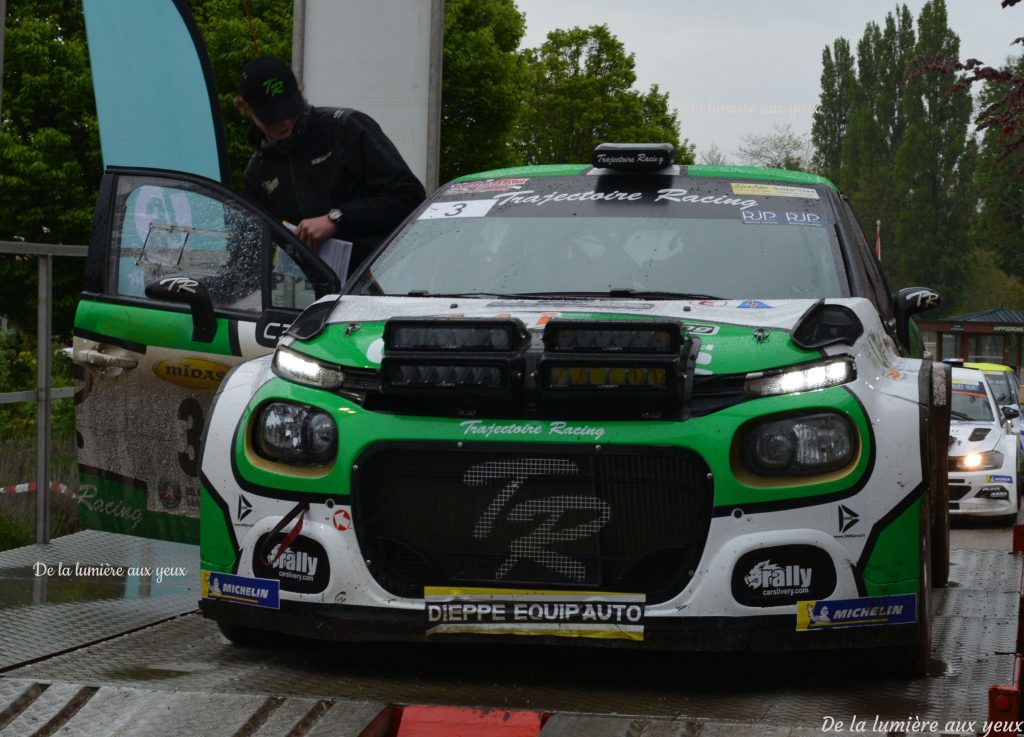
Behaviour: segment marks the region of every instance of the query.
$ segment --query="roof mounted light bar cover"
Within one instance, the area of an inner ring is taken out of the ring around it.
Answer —
[[[604,168],[625,171],[652,171],[665,168],[674,164],[675,156],[674,146],[669,143],[601,143],[593,150],[591,163],[596,168]]]

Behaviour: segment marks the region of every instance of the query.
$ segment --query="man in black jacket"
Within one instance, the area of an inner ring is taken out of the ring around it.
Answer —
[[[275,56],[261,56],[246,64],[235,106],[252,121],[247,137],[255,150],[244,173],[244,186],[248,195],[276,216],[296,225],[296,235],[315,251],[327,237],[353,241],[350,274],[425,197],[424,188],[377,123],[370,116],[352,109],[311,107],[307,103],[291,69]]]

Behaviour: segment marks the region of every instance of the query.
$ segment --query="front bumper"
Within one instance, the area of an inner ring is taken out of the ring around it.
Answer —
[[[818,650],[907,646],[914,643],[918,625],[912,623],[803,632],[795,629],[793,615],[776,615],[752,617],[673,617],[648,618],[643,640],[632,639],[518,635],[513,637],[479,634],[448,634],[433,637],[427,633],[425,611],[415,611],[282,601],[279,609],[268,609],[203,598],[199,603],[203,614],[221,624],[279,633],[306,639],[344,641],[435,642],[607,647],[662,651],[667,650],[692,652]]]
[[[1017,510],[1018,487],[1016,481],[1016,474],[1011,465],[1001,469],[971,472],[949,471],[949,490],[950,496],[949,511],[952,516],[1001,517],[1015,514]]]

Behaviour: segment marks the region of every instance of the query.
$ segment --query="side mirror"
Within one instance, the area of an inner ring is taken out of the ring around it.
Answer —
[[[942,303],[942,295],[930,289],[921,287],[911,287],[899,290],[894,301],[897,336],[904,346],[909,346],[910,338],[910,317],[922,312],[940,307]]]
[[[1000,407],[1001,412],[1005,420],[1009,421],[1017,418],[1021,416],[1020,411],[1016,408],[1008,405]]]
[[[207,289],[203,284],[188,276],[168,276],[145,285],[145,296],[158,300],[187,305],[191,308],[193,324],[192,340],[196,342],[208,343],[213,341],[217,326],[211,299]]]

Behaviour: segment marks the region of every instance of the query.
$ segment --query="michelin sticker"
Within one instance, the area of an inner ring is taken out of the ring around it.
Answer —
[[[798,602],[796,628],[799,632],[818,629],[915,623],[916,619],[917,594],[904,594],[887,596]]]
[[[267,608],[280,609],[279,594],[279,581],[272,579],[255,578],[203,570],[201,576],[202,598],[217,599]]]

